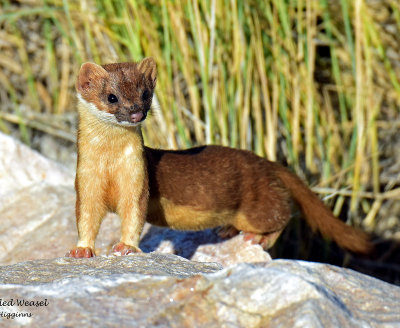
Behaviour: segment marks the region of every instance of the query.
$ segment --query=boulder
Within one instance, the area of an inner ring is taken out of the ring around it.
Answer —
[[[28,326],[33,327],[205,327],[310,327],[400,327],[400,288],[353,271],[328,265],[298,261],[277,260],[267,263],[249,264],[242,263],[223,269],[220,264],[190,261],[171,254],[149,253],[122,257],[100,256],[90,259],[78,259],[64,258],[29,261],[0,267],[1,308],[0,323],[10,327]]]

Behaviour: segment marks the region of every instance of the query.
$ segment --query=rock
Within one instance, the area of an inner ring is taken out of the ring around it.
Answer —
[[[28,260],[60,257],[76,244],[77,234],[75,219],[75,208],[74,173],[57,163],[47,159],[12,138],[0,133],[0,151],[2,155],[0,162],[0,264],[10,264]],[[158,251],[175,254],[198,261],[210,261],[228,265],[241,262],[257,262],[270,260],[269,254],[263,251],[261,247],[244,241],[240,234],[230,240],[222,241],[213,230],[193,232],[182,232],[156,227],[146,224],[140,245],[144,252]],[[109,214],[103,222],[96,243],[96,254],[101,255],[108,254],[115,243],[120,239],[120,220],[115,214]]]
[[[151,253],[120,257],[98,257],[91,259],[78,259],[62,258],[50,260],[38,260],[0,267],[1,308],[0,315],[0,324],[5,324],[9,327],[25,326],[34,327],[74,327],[78,326],[125,327],[288,327],[400,327],[400,288],[350,270],[323,264],[296,261],[276,260],[269,263],[249,264],[240,264],[221,270],[221,266],[215,263],[202,263],[189,261],[175,255]],[[35,307],[18,305],[20,301],[37,302]],[[6,318],[17,313],[31,315],[27,317]]]
[[[230,239],[222,241],[216,234],[214,230],[208,230],[192,232],[184,231],[186,232],[162,228],[146,224],[142,237],[140,245],[141,249],[146,252],[156,251],[159,252],[176,254],[185,258],[196,261],[207,262],[218,262],[225,266],[243,262],[256,262],[271,261],[271,256],[258,245],[253,245],[248,241],[244,241],[242,235],[238,235]]]
[[[42,183],[52,186],[69,186],[73,185],[74,177],[73,173],[56,163],[45,158],[18,141],[6,135],[0,133],[0,154],[3,154],[0,158],[0,198],[3,204],[5,198],[7,199],[13,196],[13,193],[30,186]]]

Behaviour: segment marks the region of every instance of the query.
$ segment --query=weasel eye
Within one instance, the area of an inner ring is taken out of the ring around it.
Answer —
[[[145,90],[144,91],[142,95],[142,100],[145,101],[149,99],[150,97],[150,93],[147,89]]]
[[[118,102],[118,98],[113,94],[109,94],[108,96],[108,100],[110,103],[114,103]]]

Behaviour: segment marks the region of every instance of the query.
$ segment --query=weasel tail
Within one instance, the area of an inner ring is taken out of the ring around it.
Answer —
[[[335,217],[333,214],[315,194],[295,175],[282,166],[277,165],[277,174],[291,194],[292,197],[300,207],[307,222],[314,231],[319,230],[323,236],[334,241],[340,246],[353,252],[357,253],[366,254],[372,251],[373,247],[368,234],[360,230],[347,225],[343,222]]]

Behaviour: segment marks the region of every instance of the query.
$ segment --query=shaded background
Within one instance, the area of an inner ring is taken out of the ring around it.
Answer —
[[[210,0],[168,1],[93,1],[42,0],[10,1],[0,0],[0,130],[19,138],[32,147],[72,168],[75,164],[75,143],[76,120],[74,83],[80,64],[86,61],[104,63],[139,60],[146,56],[153,56],[158,66],[158,79],[152,114],[144,124],[145,143],[151,147],[182,148],[200,144],[211,143],[252,150],[258,154],[289,166],[312,186],[341,219],[379,235],[380,257],[367,265],[379,270],[398,269],[398,248],[386,244],[400,239],[400,38],[400,3],[396,0],[244,1]],[[279,256],[326,261],[346,266],[346,256],[319,239],[315,240],[301,221],[294,220],[272,252]]]

